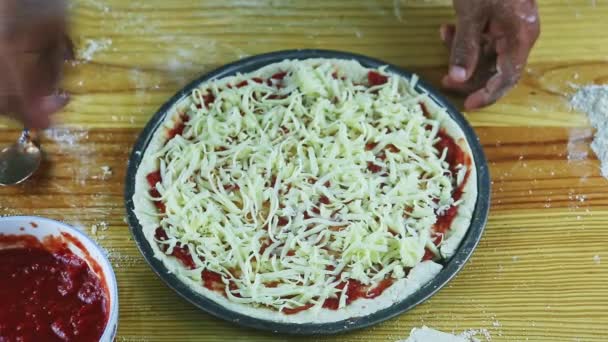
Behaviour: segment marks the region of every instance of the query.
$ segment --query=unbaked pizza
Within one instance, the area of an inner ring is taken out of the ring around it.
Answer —
[[[266,320],[297,323],[317,323],[337,321],[373,313],[409,296],[438,274],[444,261],[453,255],[469,227],[477,196],[475,164],[462,129],[427,94],[415,91],[417,78],[407,79],[383,69],[367,69],[355,61],[324,59],[278,62],[249,74],[241,74],[201,84],[169,112],[144,153],[136,178],[135,210],[147,240],[168,269],[191,288],[231,310]]]

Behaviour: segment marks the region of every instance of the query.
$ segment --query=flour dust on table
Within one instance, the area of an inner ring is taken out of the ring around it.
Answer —
[[[491,336],[488,331],[484,329],[476,330],[467,330],[458,335],[447,333],[424,326],[420,328],[413,328],[408,339],[396,342],[474,342],[491,341]]]
[[[596,130],[595,137],[591,146],[601,163],[601,172],[604,177],[608,179],[608,85],[591,85],[579,88],[570,101],[571,105],[575,110],[583,112],[587,114],[590,123]]]

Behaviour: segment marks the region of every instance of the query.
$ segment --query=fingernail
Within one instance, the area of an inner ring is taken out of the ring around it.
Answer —
[[[466,70],[463,68],[459,66],[451,66],[449,71],[449,75],[451,79],[457,82],[462,82],[466,81]]]

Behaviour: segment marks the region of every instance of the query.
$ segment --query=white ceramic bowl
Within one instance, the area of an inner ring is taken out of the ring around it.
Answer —
[[[105,279],[107,289],[108,289],[110,303],[109,308],[108,322],[100,339],[101,342],[113,341],[116,333],[118,318],[118,292],[116,278],[110,263],[105,254],[99,246],[79,230],[64,223],[45,218],[29,216],[17,216],[13,217],[0,217],[0,234],[13,235],[31,235],[41,240],[49,235],[57,237],[61,237],[61,233],[68,233],[78,241],[83,246],[85,250],[84,254],[80,247],[72,243],[67,243],[70,250],[87,262],[92,270],[100,268],[103,273],[102,275],[98,274],[101,279]],[[92,267],[91,262],[95,262],[100,267]]]

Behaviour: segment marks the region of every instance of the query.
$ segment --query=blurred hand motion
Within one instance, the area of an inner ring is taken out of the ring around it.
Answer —
[[[62,76],[63,61],[72,58],[71,44],[66,34],[67,23],[66,18],[66,3],[62,0],[1,0],[0,8],[0,114],[11,116],[23,122],[26,127],[34,129],[44,129],[50,125],[52,114],[64,107],[68,100],[67,95],[58,93],[58,86]]]

